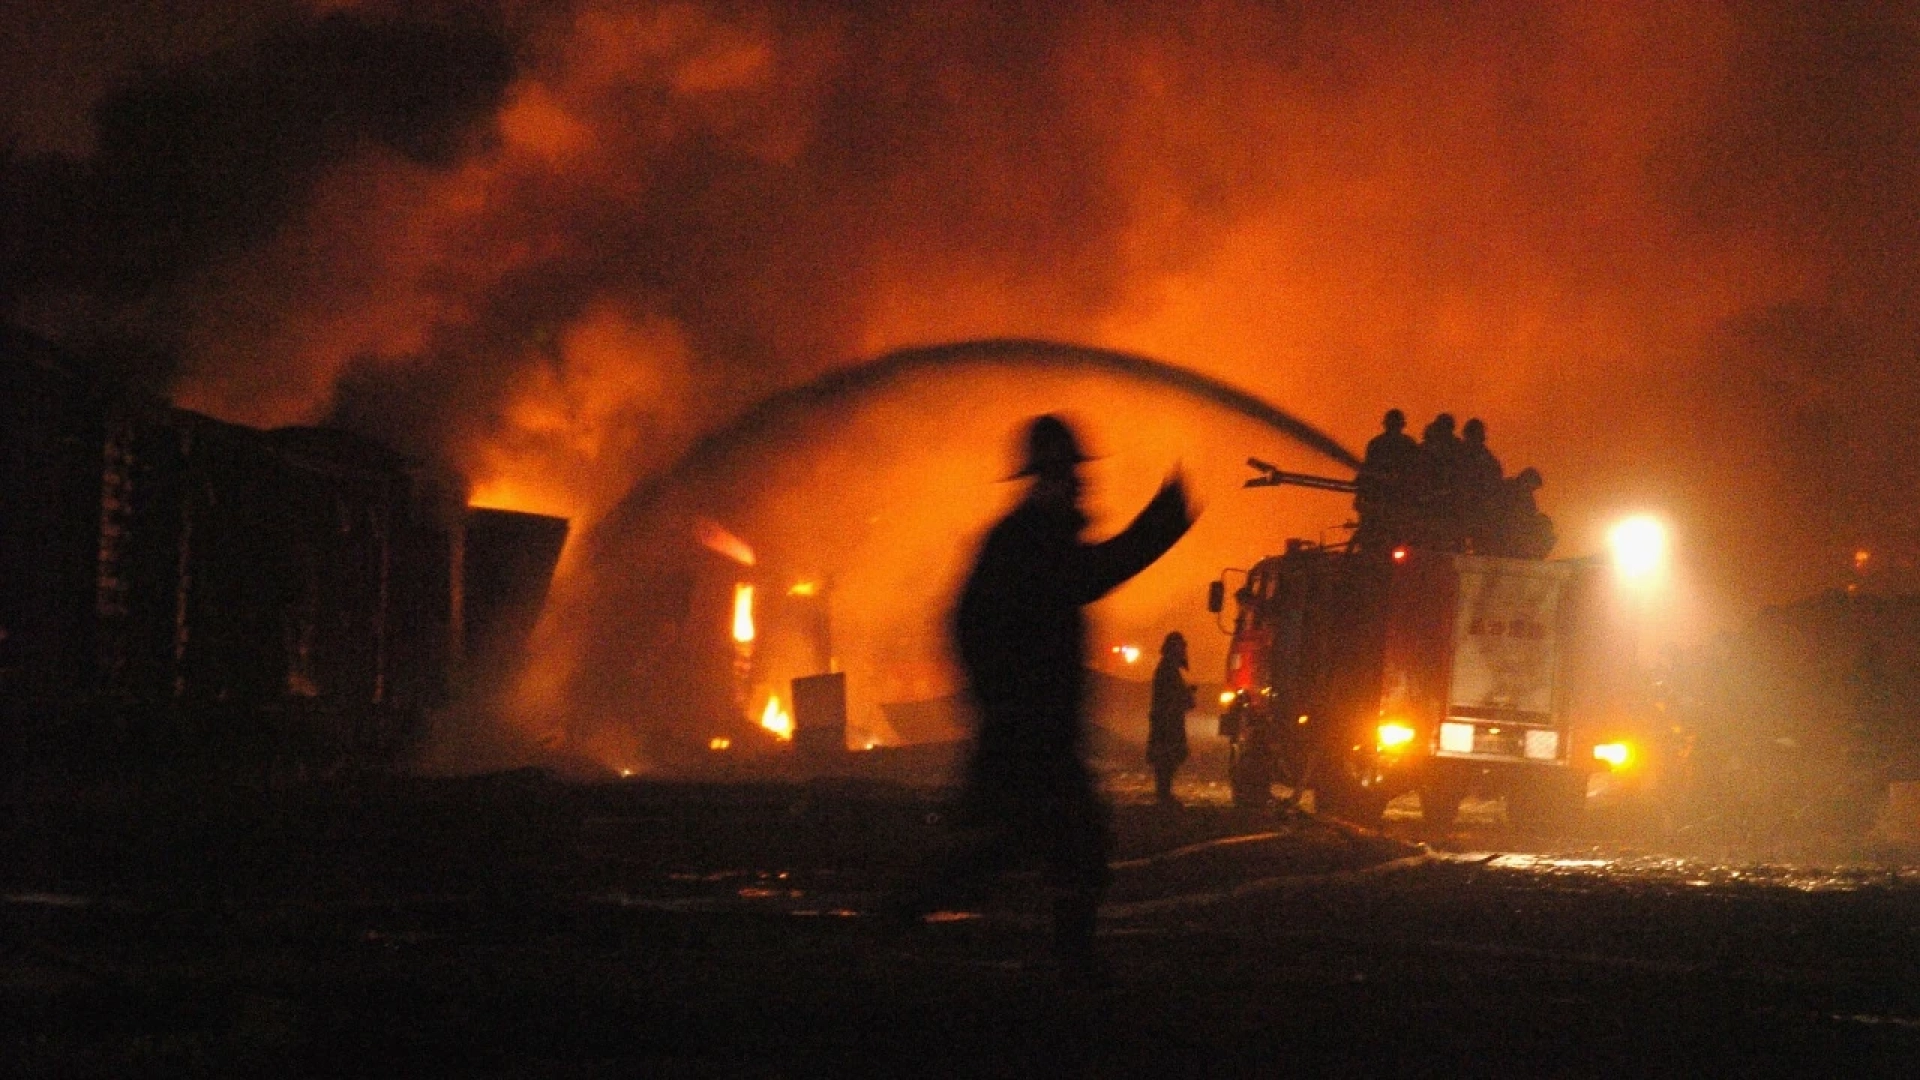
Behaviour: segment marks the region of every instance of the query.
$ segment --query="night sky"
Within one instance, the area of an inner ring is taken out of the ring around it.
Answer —
[[[1410,3],[1389,5],[1021,3],[155,3],[10,5],[0,17],[0,131],[0,314],[215,416],[252,424],[339,422],[464,471],[481,501],[571,515],[583,531],[701,436],[768,395],[894,348],[981,337],[1042,337],[1140,352],[1241,386],[1358,448],[1387,407],[1484,417],[1509,471],[1539,466],[1567,555],[1597,550],[1609,520],[1645,508],[1674,521],[1681,579],[1703,626],[1845,582],[1859,550],[1888,582],[1917,580],[1920,419],[1920,7],[1888,3]],[[1235,515],[1238,457],[1153,431],[1155,410],[1116,391],[1107,436],[1117,511],[1177,457],[1195,464],[1213,515]],[[1117,618],[1131,628],[1184,624],[1169,599],[1252,555],[1231,530],[1189,559],[1199,581],[1163,582]],[[950,427],[959,382],[890,404],[895,433],[936,414]],[[1304,530],[1337,526],[1345,505],[1299,496],[1261,520]],[[987,473],[1001,466],[1011,411],[977,416]],[[907,479],[874,473],[896,508],[929,496]],[[1105,388],[1089,384],[1071,401],[1102,426]]]

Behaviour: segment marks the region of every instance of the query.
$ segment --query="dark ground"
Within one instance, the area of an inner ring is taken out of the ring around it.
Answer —
[[[927,790],[870,782],[570,785],[526,772],[459,780],[392,780],[296,791],[177,786],[13,800],[7,808],[0,1002],[8,1074],[24,1076],[1018,1076],[1367,1075],[1371,1076],[1920,1075],[1920,874],[1880,856],[1822,864],[1671,857],[1593,846],[1520,856],[1494,821],[1421,849],[1404,822],[1377,836],[1302,816],[1201,805],[1173,812],[1138,803],[1120,786],[1117,886],[1102,926],[1105,984],[1080,986],[1044,969],[1045,925],[1031,890],[1016,889],[984,915],[904,930],[869,915],[880,893],[936,841],[938,804]]]

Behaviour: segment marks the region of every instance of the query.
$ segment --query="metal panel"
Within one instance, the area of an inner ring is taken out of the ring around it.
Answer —
[[[1461,556],[1456,559],[1459,570],[1459,598],[1453,629],[1453,667],[1448,698],[1448,715],[1508,721],[1551,722],[1554,713],[1558,651],[1559,606],[1568,571],[1558,564]]]

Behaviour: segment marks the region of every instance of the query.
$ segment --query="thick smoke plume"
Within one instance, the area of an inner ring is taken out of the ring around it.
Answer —
[[[6,26],[16,52],[73,58],[68,65],[22,66],[0,186],[6,314],[55,337],[97,345],[189,406],[252,424],[337,421],[463,470],[484,502],[574,516],[581,532],[700,437],[773,393],[895,347],[983,337],[1048,337],[1143,352],[1242,386],[1358,446],[1387,407],[1483,416],[1508,467],[1540,466],[1567,554],[1595,551],[1613,515],[1649,507],[1674,518],[1691,594],[1727,613],[1846,581],[1860,551],[1896,577],[1920,548],[1915,305],[1920,269],[1920,18],[1911,4],[1535,3],[1295,5],[1219,0],[1169,14],[1165,5],[842,2],[240,5],[205,1]],[[1227,456],[1213,471],[1212,514],[1307,531],[1338,525],[1346,507],[1311,496],[1247,507]],[[967,417],[997,460],[1010,413],[949,384],[891,409],[900,426]],[[1169,612],[1217,569],[1255,556],[1220,539],[1198,581],[1141,585]],[[1151,435],[1116,487],[1139,486],[1188,449]],[[1062,386],[1098,425],[1113,389]],[[836,431],[812,428],[800,456],[833,454]],[[886,502],[911,509],[923,486],[900,475]],[[1163,417],[1114,405],[1133,431]]]

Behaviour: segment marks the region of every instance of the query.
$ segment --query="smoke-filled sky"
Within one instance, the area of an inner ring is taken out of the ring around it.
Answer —
[[[0,287],[7,316],[167,386],[181,404],[249,424],[336,421],[462,467],[488,499],[592,520],[697,438],[766,395],[891,348],[987,336],[1045,337],[1142,352],[1243,386],[1358,448],[1387,407],[1483,416],[1509,469],[1538,465],[1567,555],[1598,549],[1608,519],[1636,507],[1669,514],[1692,589],[1733,611],[1839,583],[1864,549],[1879,566],[1915,556],[1920,429],[1920,8],[1898,3],[1268,3],[756,2],[388,3],[124,0],[0,13],[4,160]],[[1289,513],[1335,526],[1345,506],[1296,501]],[[919,408],[950,419],[958,385],[930,388]],[[1240,476],[1220,467],[1210,505],[1225,512]]]

